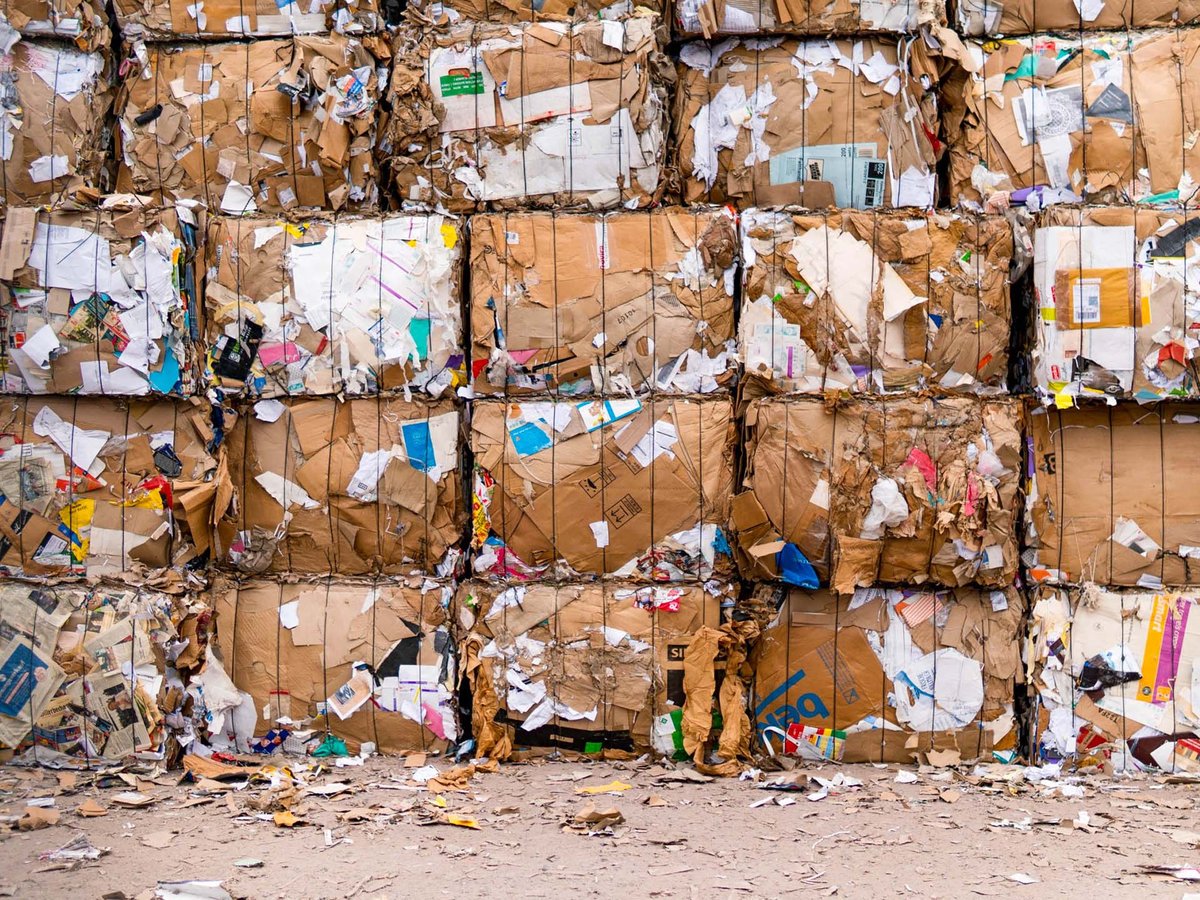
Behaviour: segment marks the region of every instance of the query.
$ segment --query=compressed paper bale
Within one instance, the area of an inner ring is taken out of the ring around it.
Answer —
[[[123,36],[129,41],[144,40],[167,41],[185,39],[226,39],[240,37],[266,38],[329,33],[360,35],[384,30],[386,23],[376,0],[319,0],[304,4],[293,0],[204,0],[203,5],[180,0],[114,0],[114,11]]]
[[[943,0],[870,0],[849,5],[827,0],[684,0],[673,7],[676,35],[711,38],[715,35],[776,34],[840,34],[891,32],[915,32],[924,26],[941,31],[946,22],[946,7]]]
[[[540,0],[536,3],[519,0],[449,0],[445,3],[434,0],[411,0],[405,8],[405,18],[414,25],[428,27],[444,27],[472,22],[508,24],[530,22],[582,22],[599,18],[616,20],[634,12],[634,7],[625,0]],[[663,0],[647,0],[636,7],[638,14],[645,15],[644,11],[662,15],[664,8]]]
[[[99,0],[10,0],[0,18],[0,46],[15,38],[14,31],[24,37],[39,39],[44,38],[68,41],[80,50],[97,51],[110,47],[111,37],[106,6]]]
[[[1149,3],[1136,0],[1076,2],[1072,0],[1012,0],[1006,3],[995,3],[990,0],[961,0],[955,4],[957,26],[960,33],[975,36],[1002,35],[1011,36],[1045,31],[1060,32],[1163,27],[1194,24],[1200,14],[1200,7],[1192,0],[1158,0]]]

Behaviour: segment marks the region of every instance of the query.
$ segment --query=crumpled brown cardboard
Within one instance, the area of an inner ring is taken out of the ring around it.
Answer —
[[[1036,343],[1033,353],[1036,388],[1044,401],[1068,406],[1082,400],[1111,397],[1145,402],[1160,399],[1195,398],[1200,392],[1193,372],[1198,320],[1193,288],[1187,287],[1185,258],[1200,255],[1200,237],[1194,212],[1122,207],[1065,208],[1055,206],[1037,215],[1033,227]]]
[[[1093,764],[1125,771],[1142,767],[1156,767],[1166,772],[1200,772],[1200,697],[1195,690],[1200,656],[1200,605],[1195,587],[1176,591],[1114,591],[1090,583],[1075,589],[1039,587],[1032,591],[1028,646],[1029,684],[1036,688],[1031,719],[1035,759],[1066,760],[1080,766]]]
[[[395,49],[391,83],[392,108],[379,144],[391,199],[398,203],[417,203],[457,212],[520,207],[599,208],[647,206],[661,198],[664,188],[664,148],[667,123],[666,95],[674,74],[657,45],[652,16],[615,21],[589,21],[575,25],[553,22],[526,25],[466,24],[439,31],[402,26],[392,38]]]
[[[955,4],[956,23],[960,33],[973,36],[1029,34],[1039,32],[1099,31],[1108,29],[1121,30],[1195,24],[1200,15],[1200,6],[1193,0],[1106,0],[1102,2],[1075,2],[1071,0],[1008,0],[1002,3],[991,0],[958,0]]]
[[[0,318],[12,344],[0,349],[3,390],[11,393],[136,395],[151,394],[191,395],[196,389],[200,362],[195,340],[199,336],[196,259],[202,234],[203,211],[184,208],[145,206],[134,197],[112,197],[95,210],[45,212],[25,207],[7,208],[0,247]]]
[[[8,205],[44,204],[69,187],[103,188],[107,178],[105,167],[109,136],[105,123],[113,102],[107,51],[86,52],[57,43],[21,39],[0,57],[0,67],[10,73],[0,85],[0,98],[4,111],[0,119],[0,140],[7,152],[0,154],[0,191]]]
[[[243,37],[264,38],[336,33],[352,35],[383,31],[386,25],[376,0],[318,0],[308,3],[285,0],[206,0],[202,3],[189,3],[185,0],[114,0],[114,12],[124,38],[128,41],[144,40],[167,41],[186,39],[225,39]]]
[[[1012,229],[1003,217],[891,211],[807,213],[751,209],[740,214],[744,259],[739,346],[747,376],[762,380],[772,391],[818,393],[833,390],[874,393],[931,388],[961,392],[997,391],[1006,387],[1011,318],[1009,272],[1013,248]]]
[[[672,393],[711,393],[730,382],[737,363],[732,350],[733,298],[738,243],[733,214],[727,210],[668,208],[645,212],[563,215],[546,212],[480,214],[471,220],[472,369],[476,393],[518,396],[542,391],[577,397],[597,393],[620,394],[651,389]]]
[[[756,560],[759,545],[772,558],[791,542],[821,578],[843,593],[872,583],[934,583],[953,586],[971,583],[1000,587],[1011,584],[1018,567],[1017,524],[1022,447],[1020,403],[1014,400],[955,397],[938,399],[922,397],[824,404],[804,398],[755,400],[748,406],[745,418],[746,453],[744,487],[753,499],[736,499],[735,529],[745,523],[758,541],[748,547],[738,534],[739,564],[746,577],[765,577]]]
[[[308,398],[247,404],[236,418],[227,410],[230,501],[218,511],[216,563],[245,573],[388,574],[433,573],[441,565],[452,570],[465,516],[461,503],[459,445],[461,416],[452,402],[378,397],[342,401],[334,398]]]
[[[970,72],[959,67],[944,83],[942,116],[950,149],[950,204],[1004,206],[1010,192],[1037,186],[1043,190],[1041,202],[1131,202],[1179,190],[1178,200],[1187,201],[1196,189],[1196,157],[1194,111],[1200,97],[1200,82],[1190,76],[1200,44],[1200,31],[1182,29],[1090,35],[1083,39],[1029,37],[990,43],[973,54],[983,62]]]
[[[503,577],[537,574],[610,574],[655,581],[693,581],[729,575],[733,562],[724,550],[732,477],[733,430],[729,400],[651,397],[574,401],[477,401],[471,423],[471,446],[475,460],[473,510],[473,570]]]
[[[205,297],[210,371],[225,389],[260,397],[341,393],[352,396],[408,389],[437,396],[463,383],[461,327],[462,223],[450,216],[392,214],[378,218],[322,217],[287,222],[268,217],[215,217],[209,227]]]
[[[376,38],[357,39],[334,35],[241,43],[148,45],[146,62],[126,75],[118,102],[117,157],[117,189],[204,201],[210,211],[237,214],[317,208],[337,210],[370,210],[378,203],[373,149],[381,88],[376,69],[386,65],[386,46]]]
[[[476,755],[505,759],[516,746],[547,746],[586,752],[654,749],[671,756],[682,749],[676,722],[685,703],[686,652],[693,635],[720,623],[722,601],[732,603],[733,588],[722,584],[641,586],[627,581],[513,584],[509,587],[471,579],[458,587],[454,618],[464,677],[471,687],[473,700],[472,729],[477,741]]]
[[[66,41],[85,51],[96,51],[109,48],[111,40],[106,4],[98,0],[10,0],[0,16],[0,31],[5,35],[0,45],[12,39],[9,29],[19,32],[22,36]]]
[[[10,398],[0,408],[0,573],[31,578],[92,577],[125,573],[143,578],[182,578],[183,567],[201,558],[209,550],[218,461],[206,448],[214,441],[208,405],[160,399],[155,402],[86,398]]]
[[[217,639],[223,666],[239,690],[249,695],[258,714],[254,735],[278,728],[327,730],[346,741],[354,752],[362,742],[373,742],[379,752],[441,752],[458,738],[455,651],[446,614],[453,589],[448,582],[426,579],[321,579],[291,583],[262,579],[236,581],[220,577],[207,597],[216,613]],[[349,681],[358,663],[368,666],[369,697],[342,718],[325,702]]]
[[[817,760],[906,762],[930,747],[958,749],[964,759],[991,760],[994,752],[1011,754],[1017,747],[1018,731],[1013,699],[1024,678],[1020,641],[1026,604],[1022,594],[1010,586],[1000,590],[925,587],[920,589],[860,588],[850,595],[759,585],[753,597],[775,613],[751,654],[755,672],[753,704],[758,752],[766,741],[775,749]]]
[[[1200,448],[1200,431],[1195,425],[1200,406],[1187,404],[1147,406],[1122,404],[1111,407],[1070,409],[1029,409],[1026,422],[1030,443],[1030,477],[1025,510],[1024,558],[1029,576],[1034,582],[1049,581],[1157,588],[1163,585],[1190,585],[1200,580],[1200,512],[1189,487]]]
[[[808,208],[932,207],[935,196],[935,164],[939,151],[936,104],[917,79],[914,59],[923,57],[921,39],[897,41],[868,38],[857,40],[781,40],[758,44],[733,38],[713,45],[697,42],[682,46],[673,112],[678,167],[684,202],[734,203],[741,207],[798,205]],[[937,75],[935,66],[920,73]]]
[[[675,35],[711,38],[715,35],[744,35],[754,33],[785,34],[840,34],[891,32],[915,32],[923,26],[946,25],[946,5],[944,0],[870,0],[854,3],[835,0],[684,0],[674,5]]]

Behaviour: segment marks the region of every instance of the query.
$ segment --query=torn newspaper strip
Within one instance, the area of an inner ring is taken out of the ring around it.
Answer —
[[[12,398],[5,398],[0,413],[0,574],[32,578],[91,577],[127,572],[168,583],[187,582],[190,570],[204,566],[209,548],[218,463],[219,436],[213,433],[208,405],[159,399],[155,403],[94,398]]]
[[[44,38],[68,41],[81,51],[102,51],[110,46],[112,39],[106,5],[102,0],[9,0],[0,16],[0,49],[9,50],[19,35],[31,38]]]
[[[203,227],[203,212],[182,207],[149,207],[133,197],[112,197],[95,210],[50,212],[24,207],[9,207],[5,214],[0,255],[0,331],[0,370],[7,393],[137,395],[191,395],[197,388],[199,330],[196,263],[198,237]]]
[[[856,401],[831,406],[805,398],[755,400],[748,407],[745,420],[745,492],[734,498],[732,519],[743,577],[775,580],[811,589],[826,581],[839,594],[876,583],[1009,586],[1018,570],[1017,523],[1022,445],[1020,404],[1015,400],[955,397]]]
[[[913,75],[921,41],[853,40],[727,40],[717,43],[695,42],[682,46],[673,115],[684,201],[766,206],[795,205],[810,208],[932,207],[935,199],[935,165],[938,154],[936,104]]]
[[[551,22],[528,25],[466,24],[444,31],[402,27],[392,39],[396,48],[391,85],[392,107],[380,146],[391,197],[396,204],[423,204],[458,212],[533,205],[560,208],[645,207],[661,198],[663,175],[668,64],[657,47],[652,16],[618,21],[591,21],[575,25]]]
[[[1037,217],[1034,233],[1034,285],[1037,309],[1034,357],[1036,385],[1044,401],[1066,407],[1088,398],[1133,398],[1140,402],[1195,397],[1200,393],[1194,370],[1200,323],[1200,218],[1190,209],[1173,211],[1124,207],[1091,207],[1084,210],[1053,206]]]
[[[725,584],[640,586],[630,582],[501,585],[469,580],[458,587],[454,617],[463,674],[472,691],[472,725],[477,754],[506,760],[517,747],[544,747],[590,753],[614,750],[637,752],[652,750],[673,757],[682,751],[681,718],[684,701],[684,655],[690,641],[699,628],[720,626],[723,606],[732,606],[735,590]]]
[[[1029,409],[1027,425],[1030,447],[1023,559],[1029,578],[1035,582],[1085,583],[1156,589],[1163,585],[1179,586],[1200,583],[1200,504],[1190,486],[1200,455],[1200,405],[1189,403],[1143,407],[1133,404],[1077,409]]]
[[[471,222],[472,329],[471,366],[476,393],[516,395],[540,392],[577,396],[596,393],[627,394],[649,390],[679,393],[710,393],[730,383],[737,367],[732,338],[737,241],[734,217],[729,210],[667,208],[648,212],[566,215],[547,213],[481,214]]]
[[[1017,589],[861,587],[841,598],[826,590],[809,591],[763,585],[756,588],[754,599],[774,613],[752,656],[755,669],[753,707],[760,752],[764,748],[818,762],[912,762],[935,750],[956,750],[963,760],[1013,762],[1018,754],[1018,724],[1013,707],[1018,684],[1024,683],[1020,641],[1026,605]]]
[[[1151,3],[1140,0],[958,0],[954,3],[959,33],[972,36],[1019,35],[1046,31],[1053,32],[1121,30],[1195,24],[1200,18],[1200,5],[1194,0],[1155,0]]]
[[[1036,588],[1033,593],[1029,643],[1029,678],[1033,703],[1033,753],[1035,762],[1071,761],[1076,764],[1104,766],[1120,772],[1159,771],[1200,774],[1200,593],[1193,586],[1179,591],[1111,591],[1090,583],[1078,589]]]
[[[650,581],[693,581],[726,576],[733,570],[725,532],[732,481],[733,427],[729,400],[672,399],[653,395],[643,398],[618,398],[569,401],[478,401],[473,409],[471,443],[475,464],[472,504],[473,566],[476,573],[521,580],[542,576],[611,575]]]
[[[223,388],[257,397],[342,394],[353,396],[413,388],[435,396],[465,383],[461,334],[461,224],[455,217],[435,214],[283,221],[267,217],[218,217],[210,223],[207,246],[208,270],[205,293],[210,373]]]
[[[423,578],[378,580],[337,578],[288,583],[264,579],[237,581],[220,578],[208,598],[216,614],[217,640],[224,671],[236,689],[237,706],[222,711],[221,721],[211,729],[211,746],[244,753],[272,738],[286,742],[333,735],[346,741],[352,753],[369,741],[382,753],[417,751],[440,753],[458,740],[455,648],[449,632],[448,613],[453,591],[451,583]]]
[[[243,406],[228,436],[229,504],[219,510],[217,564],[245,573],[280,572],[324,574],[432,574],[440,566],[453,571],[465,516],[462,500],[459,452],[460,416],[452,402],[375,398],[344,401],[332,398],[262,400]]]
[[[347,210],[375,208],[378,197],[373,153],[382,69],[387,62],[382,42],[334,36],[240,43],[148,45],[145,60],[126,77],[118,107],[118,189],[203,201],[210,211],[233,214],[318,208]]]
[[[148,0],[114,0],[114,13],[126,41],[169,41],[173,40],[288,37],[298,35],[326,34],[332,31],[342,34],[354,35],[383,31],[385,24],[377,0],[265,0]]]
[[[752,209],[741,213],[743,282],[739,327],[740,354],[748,376],[764,380],[775,391],[819,393],[832,390],[886,392],[932,388],[960,392],[996,393],[1006,390],[1011,318],[1009,272],[1013,248],[1012,229],[1004,218],[908,212],[873,212],[789,213]]]
[[[922,27],[944,26],[946,22],[946,0],[861,0],[851,3],[834,0],[679,0],[674,5],[675,35],[710,38],[719,35],[796,34],[802,35],[895,32],[915,32]]]
[[[12,33],[0,57],[0,181],[0,190],[7,205],[44,204],[69,187],[102,188],[106,175],[104,168],[110,137],[106,122],[113,102],[107,52],[85,52],[54,42],[20,40]]]
[[[1057,202],[1187,202],[1196,191],[1196,142],[1191,110],[1200,102],[1200,84],[1189,63],[1200,50],[1200,31],[1183,30],[1098,34],[1080,40],[1053,36],[1038,36],[969,46],[970,72],[960,68],[944,87],[942,116],[950,149],[950,203],[977,206],[984,203],[994,208],[1021,203],[1035,209]]]

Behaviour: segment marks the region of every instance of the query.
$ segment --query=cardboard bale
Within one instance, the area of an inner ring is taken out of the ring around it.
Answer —
[[[744,577],[781,580],[810,590],[826,580],[839,594],[879,583],[1008,586],[1018,570],[1017,523],[1022,446],[1020,405],[1014,400],[955,397],[855,401],[830,405],[802,398],[754,400],[745,415],[746,453],[744,492],[733,500],[733,527],[737,533],[738,560]]]
[[[862,208],[913,206],[928,208],[934,204],[937,120],[935,103],[914,75],[922,44],[868,38],[859,40],[812,40],[692,42],[681,49],[673,116],[684,202],[734,203],[740,206],[784,206]]]
[[[332,217],[284,223],[269,217],[218,217],[210,223],[205,295],[211,371],[224,387],[258,397],[343,393],[351,396],[414,388],[436,396],[462,382],[461,307],[461,223],[445,215],[390,215],[380,218]]]
[[[9,398],[0,407],[0,574],[30,578],[93,577],[118,574],[172,584],[189,577],[187,570],[202,565],[209,550],[219,463],[219,435],[214,434],[208,405],[161,399],[154,402],[92,398]]]
[[[649,0],[636,4],[639,12],[635,13],[633,5],[621,0],[517,0],[410,0],[405,7],[405,17],[416,26],[443,28],[468,22],[480,22],[509,24],[527,22],[581,22],[598,19],[616,20],[629,14],[641,14],[642,9],[662,17],[666,0]]]
[[[674,5],[675,35],[710,38],[715,35],[778,34],[820,35],[892,32],[915,32],[923,27],[939,29],[946,24],[946,3],[942,0],[877,0],[855,3],[821,0],[683,0]]]
[[[1042,206],[1055,202],[1124,202],[1174,198],[1186,203],[1195,190],[1199,149],[1190,138],[1200,93],[1193,62],[1200,47],[1200,29],[1096,34],[1079,39],[1039,36],[992,42],[972,48],[970,70],[960,69],[944,83],[942,117],[950,149],[950,203],[1001,207],[1010,202],[1026,202],[1026,190],[1037,189],[1028,204]]]
[[[456,658],[446,616],[453,592],[450,583],[427,579],[391,580],[337,578],[297,583],[260,579],[241,581],[218,579],[210,598],[216,613],[220,665],[252,708],[247,722],[232,717],[221,730],[218,743],[230,743],[245,753],[252,738],[303,739],[328,733],[345,740],[352,753],[369,741],[382,753],[413,751],[440,753],[458,739],[455,698]]]
[[[551,22],[526,25],[465,24],[441,31],[402,27],[392,39],[396,48],[389,96],[393,104],[380,147],[391,196],[397,204],[423,204],[456,211],[527,207],[583,208],[648,206],[662,197],[669,66],[656,44],[653,17],[637,17],[621,21],[590,21],[573,25]]]
[[[360,35],[384,30],[385,22],[376,0],[318,0],[303,5],[295,0],[205,0],[203,7],[183,0],[114,0],[114,13],[125,40],[170,41],[184,39],[225,39],[243,37],[264,38],[336,33]]]
[[[99,0],[10,0],[0,18],[0,31],[4,33],[3,45],[15,39],[14,31],[25,37],[68,41],[81,50],[95,51],[110,47],[111,35],[105,3]]]
[[[475,462],[472,530],[475,572],[501,577],[608,575],[655,581],[703,580],[729,575],[733,569],[725,534],[732,483],[733,424],[729,400],[651,397],[576,401],[479,401],[473,406],[471,444]]]
[[[1164,585],[1187,585],[1200,583],[1200,496],[1190,488],[1200,452],[1200,404],[1188,403],[1143,407],[1132,403],[1099,408],[1029,410],[1027,420],[1030,450],[1023,557],[1028,575],[1035,581],[1131,586],[1156,589]]]
[[[1174,772],[1200,773],[1200,666],[1200,593],[1192,586],[1180,592],[1110,591],[1091,583],[1079,589],[1037,588],[1033,592],[1028,654],[1030,687],[1033,698],[1033,756],[1044,761],[1071,760],[1079,765],[1101,765],[1122,771],[1152,769]]]
[[[776,611],[752,654],[756,674],[752,702],[758,740],[808,759],[853,762],[909,762],[932,750],[957,750],[963,762],[974,760],[1011,762],[1016,756],[1018,732],[1014,711],[1015,687],[1024,681],[1019,647],[1026,601],[1018,591],[928,587],[912,590],[857,588],[852,595],[838,597],[826,590],[812,591],[760,585],[754,597]]]
[[[97,210],[52,212],[24,207],[7,209],[0,248],[0,327],[6,339],[0,349],[0,370],[4,392],[37,394],[190,395],[196,391],[199,366],[196,256],[202,213],[185,208],[143,206],[133,197],[112,197]]]
[[[313,574],[432,573],[442,565],[452,570],[465,518],[460,485],[460,413],[451,401],[412,401],[381,397],[366,399],[311,398],[260,402],[241,411],[228,433],[230,503],[219,512],[217,564],[246,573],[285,572]]]
[[[120,190],[202,200],[210,210],[240,215],[257,211],[281,212],[311,208],[362,210],[375,208],[378,197],[373,150],[381,85],[377,68],[386,64],[382,43],[334,35],[241,43],[148,45],[145,63],[126,78],[118,105],[118,186]]]
[[[63,585],[44,586],[11,582],[0,585],[0,685],[4,685],[4,702],[0,704],[0,747],[26,748],[31,759],[50,764],[61,763],[63,756],[84,760],[122,760],[141,752],[166,757],[168,739],[183,743],[195,736],[194,722],[183,710],[185,696],[178,686],[197,660],[180,637],[185,631],[195,644],[197,613],[186,599],[106,580],[90,587]]]
[[[684,656],[691,641],[701,627],[718,628],[724,604],[732,605],[733,588],[713,581],[705,585],[639,586],[630,582],[532,583],[508,587],[470,580],[458,587],[454,616],[463,675],[472,692],[472,732],[477,741],[476,754],[503,759],[522,748],[532,746],[593,753],[609,750],[643,752],[652,749],[671,757],[682,751],[681,716],[684,704]]]
[[[644,212],[568,215],[546,213],[478,215],[472,220],[472,369],[476,393],[518,395],[546,391],[569,396],[654,390],[673,393],[709,393],[731,380],[737,364],[732,345],[737,234],[731,211],[670,208]]]
[[[970,36],[1019,35],[1047,31],[1096,31],[1111,29],[1151,28],[1195,24],[1200,15],[1200,6],[1193,0],[1158,0],[1148,3],[1141,0],[1121,0],[1114,2],[1076,4],[1073,0],[1009,0],[1005,2],[990,0],[956,0],[955,9],[958,32]]]
[[[1038,309],[1034,355],[1036,385],[1043,399],[1068,406],[1082,398],[1131,398],[1144,402],[1168,398],[1194,398],[1200,393],[1193,370],[1200,316],[1195,300],[1196,284],[1188,285],[1188,258],[1200,255],[1200,223],[1194,211],[1116,207],[1080,209],[1053,207],[1038,215],[1034,232],[1034,284]]]
[[[741,213],[744,255],[739,348],[747,375],[764,380],[776,391],[817,393],[829,390],[884,392],[930,388],[964,392],[1005,391],[1011,319],[1009,273],[1013,248],[1012,229],[1004,218],[940,213],[931,217],[913,212],[774,212],[752,209]]]
[[[107,53],[82,51],[54,42],[20,40],[0,57],[0,70],[8,73],[0,90],[5,111],[0,126],[0,138],[4,152],[0,154],[0,190],[7,205],[43,205],[68,187],[101,188],[106,177],[104,166],[111,134],[105,123],[113,102]]]

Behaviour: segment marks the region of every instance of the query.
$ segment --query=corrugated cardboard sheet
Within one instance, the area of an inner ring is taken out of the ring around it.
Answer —
[[[1152,588],[1162,585],[1188,585],[1200,580],[1200,494],[1190,487],[1200,454],[1200,406],[1189,404],[1142,406],[1124,404],[1108,408],[1030,410],[1027,426],[1031,448],[1029,483],[1027,490],[1024,561],[1032,579]]]
[[[1084,210],[1053,207],[1038,216],[1034,233],[1034,284],[1038,309],[1034,355],[1037,388],[1044,398],[1069,407],[1077,398],[1100,397],[1134,398],[1142,402],[1167,398],[1196,397],[1198,390],[1193,371],[1199,313],[1194,297],[1198,286],[1191,272],[1200,249],[1200,221],[1193,210],[1163,211],[1143,208],[1099,207]]]
[[[465,516],[460,494],[459,412],[450,401],[413,402],[386,398],[344,400],[328,399],[264,400],[246,406],[228,434],[230,504],[219,511],[217,563],[249,573],[276,572],[355,574],[433,572],[459,540]]]
[[[0,413],[0,572],[29,577],[96,576],[172,568],[154,573],[157,580],[171,584],[186,576],[183,567],[200,564],[209,548],[218,461],[207,448],[215,445],[208,406],[160,399],[155,402],[81,398],[25,398],[5,398]]]
[[[1110,761],[1115,770],[1156,767],[1165,771],[1200,771],[1200,603],[1194,587],[1177,592],[1109,591],[1092,584],[1080,590],[1041,588],[1034,590],[1028,654],[1030,683],[1035,696],[1033,754],[1045,760],[1076,759],[1083,765]]]
[[[902,590],[864,587],[840,598],[825,590],[815,592],[759,586],[754,597],[778,611],[751,656],[757,669],[752,702],[759,740],[768,739],[778,752],[788,735],[787,752],[818,760],[909,762],[931,749],[956,749],[964,760],[1012,759],[1018,737],[1013,705],[1016,685],[1023,681],[1019,638],[1026,601],[1013,587],[992,591],[975,588]]]
[[[455,218],[441,215],[390,215],[379,219],[327,218],[290,222],[264,217],[219,217],[209,228],[206,300],[211,370],[225,387],[262,397],[343,392],[352,396],[404,388],[420,389],[436,396],[463,378],[455,373],[461,366],[461,225]]]
[[[8,51],[0,56],[0,69],[7,73],[0,88],[4,113],[0,121],[0,189],[8,205],[45,203],[69,186],[100,187],[106,176],[103,169],[109,136],[105,123],[113,101],[106,52],[84,52],[55,43],[22,40],[12,45],[13,35],[9,34]]]
[[[201,4],[178,0],[114,0],[114,9],[119,26],[126,39],[166,40],[244,37],[285,37],[300,34],[320,34],[332,31],[345,34],[360,34],[383,30],[385,24],[376,0],[315,0],[305,3],[294,0],[206,0]]]
[[[626,0],[501,0],[410,0],[405,9],[405,16],[416,25],[445,27],[471,21],[497,23],[564,21],[581,22],[600,17],[615,20],[634,11],[634,5]],[[661,16],[665,5],[663,0],[647,0],[636,5],[638,15],[645,15],[647,11]]]
[[[664,139],[667,127],[666,94],[670,67],[657,47],[652,16],[618,21],[591,21],[576,25],[551,22],[530,25],[466,24],[441,32],[402,27],[393,38],[392,108],[380,147],[390,191],[396,201],[436,204],[452,211],[528,206],[599,208],[648,205],[662,196]]]
[[[884,212],[786,213],[754,209],[742,213],[744,280],[740,321],[740,353],[748,373],[783,391],[818,392],[837,389],[877,392],[931,387],[968,393],[1006,388],[1010,319],[1009,271],[1013,247],[1011,225],[1000,217]]]
[[[701,580],[730,573],[732,566],[724,531],[728,519],[734,433],[729,400],[649,397],[565,402],[535,401],[524,402],[480,401],[474,405],[470,443],[475,459],[472,529],[476,572],[525,578],[533,574],[610,574],[657,581]]]
[[[674,208],[644,212],[560,216],[550,213],[477,215],[472,221],[472,368],[476,393],[517,395],[545,391],[566,395],[619,394],[650,389],[675,393],[708,393],[731,380],[736,363],[732,348],[734,284],[738,251],[735,222],[730,211]]]
[[[102,50],[110,45],[111,39],[106,4],[100,0],[10,0],[0,18],[0,30],[4,36],[0,43],[5,45],[14,38],[9,29],[28,37],[41,38],[52,38],[69,41],[80,49],[89,51]]]
[[[746,492],[733,500],[733,526],[737,531],[743,577],[796,579],[791,583],[815,587],[817,577],[842,594],[877,582],[1004,586],[1010,584],[1018,568],[1017,521],[1022,443],[1020,405],[1015,400],[941,399],[893,399],[825,406],[820,400],[756,400],[746,409]]]
[[[378,67],[387,65],[385,45],[377,39],[360,40],[337,36],[172,47],[149,44],[147,63],[125,80],[119,105],[118,185],[121,190],[203,200],[211,211],[238,214],[315,207],[337,210],[372,209],[378,200],[373,155],[378,100],[381,92]]]
[[[179,685],[180,674],[195,670],[203,656],[207,612],[190,606],[185,599],[110,581],[89,587],[51,586],[9,583],[0,586],[0,682],[5,685],[4,701],[0,706],[0,745],[14,748],[29,738],[34,759],[47,763],[62,762],[57,753],[88,760],[119,760],[136,752],[161,753],[168,762],[176,755],[172,748],[195,737],[193,721],[182,709],[187,695]]]
[[[721,600],[732,598],[730,587],[723,585],[638,586],[629,582],[514,585],[508,588],[469,580],[458,588],[455,607],[460,662],[473,694],[472,727],[478,754],[504,759],[521,746],[545,746],[589,752],[611,749],[634,751],[654,749],[671,757],[682,748],[679,721],[684,701],[684,654],[693,636],[703,627],[717,628],[721,618]]]
[[[957,0],[955,7],[957,27],[962,34],[979,36],[987,34],[1016,35],[1045,31],[1071,31],[1163,27],[1192,24],[1200,15],[1200,6],[1193,0],[1109,0],[1103,2],[1066,0]]]
[[[238,582],[219,579],[209,597],[217,616],[218,641],[223,665],[235,684],[252,700],[251,734],[261,736],[269,730],[328,732],[347,741],[354,753],[362,742],[374,742],[379,752],[441,751],[458,738],[454,696],[457,677],[454,649],[446,618],[452,590],[448,584],[421,578],[405,583],[341,578],[293,584],[262,580]],[[239,743],[246,737],[236,721],[232,729]]]
[[[1043,201],[1087,199],[1093,202],[1128,202],[1183,191],[1177,198],[1186,201],[1195,190],[1197,147],[1192,139],[1200,96],[1200,82],[1194,76],[1200,31],[1182,30],[1101,34],[1081,40],[1053,36],[1007,40],[972,48],[972,56],[983,64],[970,73],[960,71],[947,82],[943,98],[943,119],[950,146],[950,202],[977,204],[995,193],[1039,187],[1049,191]]]
[[[186,209],[144,207],[131,198],[116,198],[97,210],[48,212],[22,207],[7,209],[0,252],[0,326],[7,338],[0,350],[3,389],[9,393],[138,395],[149,394],[189,395],[195,391],[199,361],[195,343],[199,337],[196,264],[198,230],[203,214]]]
[[[872,39],[746,42],[733,39],[716,44],[694,43],[682,47],[673,115],[684,202],[734,202],[739,205],[873,208],[934,204],[937,120],[936,105],[911,73],[933,67],[918,66],[928,55],[922,41],[905,41],[900,54],[896,42]]]
[[[853,3],[848,0],[681,0],[673,5],[676,35],[712,37],[716,34],[788,33],[793,34],[844,34],[882,32],[915,32],[922,26],[944,25],[946,21],[945,0],[867,0]]]

